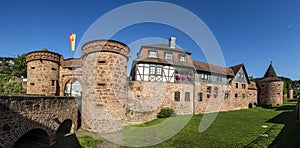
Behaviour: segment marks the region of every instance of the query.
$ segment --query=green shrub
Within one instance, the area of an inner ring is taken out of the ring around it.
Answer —
[[[171,116],[172,114],[173,116],[174,110],[170,108],[161,108],[161,109],[157,116],[159,118],[166,118]]]
[[[96,148],[98,144],[99,144],[104,142],[101,140],[96,140],[91,137],[87,136],[82,136],[84,137],[79,137],[78,140],[82,148]]]

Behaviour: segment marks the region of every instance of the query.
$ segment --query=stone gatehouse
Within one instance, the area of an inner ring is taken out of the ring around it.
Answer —
[[[177,114],[195,114],[219,111],[225,111],[255,107],[266,100],[279,100],[271,105],[280,105],[282,102],[282,85],[277,85],[277,78],[276,82],[272,81],[263,81],[264,85],[272,87],[272,91],[268,91],[268,95],[264,95],[260,94],[258,99],[258,92],[265,92],[268,88],[259,91],[255,82],[250,81],[244,64],[240,64],[230,67],[226,67],[193,60],[190,53],[176,47],[176,38],[170,38],[169,44],[159,44],[142,46],[136,59],[134,59],[131,71],[130,76],[126,75],[130,49],[123,43],[112,40],[97,40],[89,42],[82,46],[82,57],[75,59],[64,59],[62,55],[46,50],[30,52],[26,56],[28,73],[27,90],[27,94],[42,94],[48,96],[80,96],[83,98],[79,102],[82,107],[82,126],[86,129],[103,132],[117,130],[117,127],[132,123],[142,122],[154,119],[162,107],[166,107],[173,108]],[[218,107],[208,110],[207,108],[214,105]],[[221,100],[221,103],[214,103]],[[282,84],[282,80],[278,81]]]

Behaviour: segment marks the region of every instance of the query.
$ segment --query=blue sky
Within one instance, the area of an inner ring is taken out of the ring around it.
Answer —
[[[300,0],[203,0],[195,1],[189,0],[185,1],[176,0],[172,1],[166,1],[177,5],[189,10],[203,20],[213,33],[221,48],[227,66],[232,66],[244,62],[249,76],[262,77],[272,60],[278,75],[289,77],[295,80],[300,78],[300,62],[299,58],[300,54]],[[88,1],[54,0],[49,1],[33,0],[2,0],[0,7],[0,16],[1,20],[0,27],[0,56],[7,56],[12,57],[16,55],[42,49],[47,48],[51,51],[62,54],[66,59],[75,56],[70,49],[68,38],[68,33],[77,33],[77,44],[87,29],[100,17],[106,13],[116,8],[137,1],[104,1],[100,0]],[[177,44],[185,50],[192,52],[192,58],[201,61],[207,61],[199,48],[191,38],[179,30],[165,25],[154,23],[143,23],[134,25],[126,28],[114,35],[112,39],[120,41],[126,44],[130,44],[142,38],[153,37],[168,39],[171,35],[177,37]],[[130,47],[132,52],[138,51],[137,47]],[[160,43],[168,43],[166,42],[157,42]]]

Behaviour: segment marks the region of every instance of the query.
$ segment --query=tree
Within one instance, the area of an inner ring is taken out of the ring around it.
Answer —
[[[19,77],[23,76],[24,77],[26,78],[27,76],[27,70],[26,59],[26,55],[24,54],[20,55],[18,55],[18,57],[13,60],[14,64],[12,66],[12,75]]]
[[[24,93],[26,92],[22,86],[22,82],[12,81],[10,82],[8,82],[4,87],[4,93],[8,94],[17,93]]]

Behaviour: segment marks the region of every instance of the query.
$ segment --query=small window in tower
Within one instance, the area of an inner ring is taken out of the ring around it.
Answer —
[[[35,69],[35,67],[31,67],[31,69]]]
[[[245,94],[242,94],[242,98],[245,98]]]
[[[57,69],[55,68],[50,68],[54,71]]]
[[[55,86],[55,80],[52,80],[51,82],[51,86]]]
[[[236,98],[238,98],[238,94],[236,92],[235,97]]]
[[[42,89],[42,92],[45,93],[47,91],[44,89]]]
[[[30,83],[32,85],[36,85],[34,83]]]
[[[105,64],[106,62],[107,61],[99,60],[98,59],[98,63],[101,64]]]
[[[238,88],[238,83],[236,83],[236,88]]]

